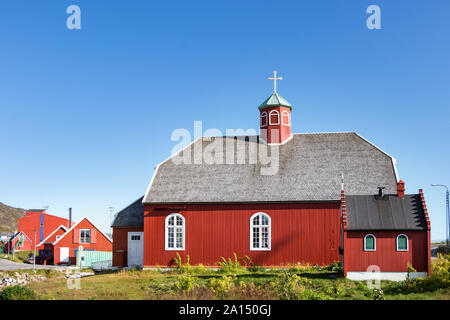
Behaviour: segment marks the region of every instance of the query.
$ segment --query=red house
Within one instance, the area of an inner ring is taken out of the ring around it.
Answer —
[[[41,242],[37,246],[38,255],[37,260],[37,264],[53,264],[54,262],[53,243],[63,236],[69,229],[62,225],[57,228],[48,236]]]
[[[4,247],[5,253],[11,253],[14,251],[26,251],[33,250],[33,241],[22,231],[20,231],[13,235],[9,241],[5,243]]]
[[[50,250],[54,264],[76,264],[76,255],[80,245],[85,250],[103,251],[112,252],[112,240],[93,224],[89,219],[85,217],[65,232],[57,239],[52,243],[44,243],[44,250]]]
[[[145,267],[172,266],[177,252],[184,260],[189,254],[191,264],[216,266],[221,257],[243,256],[248,255],[256,264],[273,267],[304,263],[326,265],[342,260],[347,275],[360,277],[368,276],[373,264],[377,264],[382,275],[391,278],[394,272],[397,278],[406,276],[408,261],[420,272],[429,272],[429,221],[425,210],[411,205],[420,195],[403,196],[396,168],[396,159],[354,132],[291,134],[291,104],[275,92],[259,106],[260,136],[237,135],[199,138],[189,145],[157,166],[144,197],[118,213],[112,225],[114,239],[113,266],[137,265]],[[376,251],[370,253],[362,248],[363,242],[376,244]],[[378,186],[383,186],[383,195],[378,195]],[[391,210],[377,209],[392,205]]]
[[[36,231],[36,243],[40,243],[57,228],[62,225],[69,227],[74,224],[67,219],[52,215],[46,213],[46,210],[42,209],[32,209],[26,211],[25,216],[18,219],[18,230],[24,232],[34,243],[35,235],[35,229]]]

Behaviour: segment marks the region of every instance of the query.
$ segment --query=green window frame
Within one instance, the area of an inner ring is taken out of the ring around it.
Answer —
[[[364,237],[364,251],[376,251],[376,239],[374,235],[373,234],[369,234]]]
[[[404,234],[399,234],[396,240],[396,245],[397,251],[407,251],[409,250],[408,245],[408,237]]]

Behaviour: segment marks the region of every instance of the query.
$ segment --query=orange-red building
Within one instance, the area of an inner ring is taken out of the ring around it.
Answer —
[[[45,209],[30,209],[25,212],[25,216],[18,219],[18,231],[23,231],[34,243],[35,235],[36,230],[36,244],[41,242],[57,228],[61,225],[65,226],[70,228],[70,223],[69,219],[47,214]],[[72,221],[72,225],[74,224]]]
[[[78,222],[60,236],[54,242],[44,243],[44,250],[49,250],[53,258],[53,264],[76,264],[76,256],[80,246],[85,250],[92,250],[97,251],[112,252],[112,240],[93,224],[89,219],[85,217]]]

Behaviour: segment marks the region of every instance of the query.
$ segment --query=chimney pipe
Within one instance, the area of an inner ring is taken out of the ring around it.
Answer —
[[[383,186],[378,186],[378,195],[381,199],[382,198],[384,194],[383,189],[385,189],[385,187]]]
[[[404,197],[405,193],[405,185],[404,181],[400,180],[397,185],[397,193],[398,197]]]
[[[68,228],[70,229],[72,224],[72,208],[69,208],[69,224]]]

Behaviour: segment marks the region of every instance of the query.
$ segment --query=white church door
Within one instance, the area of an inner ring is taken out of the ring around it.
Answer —
[[[128,267],[142,267],[143,263],[143,243],[144,233],[142,232],[129,232],[128,235],[128,253],[127,255]]]

